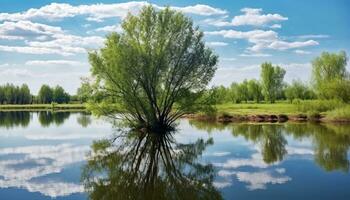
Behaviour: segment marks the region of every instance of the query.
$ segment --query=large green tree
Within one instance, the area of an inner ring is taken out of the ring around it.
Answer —
[[[323,52],[320,57],[315,58],[312,62],[312,78],[313,84],[319,98],[330,99],[336,98],[340,99],[344,101],[350,101],[350,83],[349,74],[346,70],[347,60],[346,52],[342,51],[338,53],[333,53]]]
[[[265,101],[270,101],[268,102],[274,103],[278,95],[282,92],[283,86],[283,79],[286,72],[284,69],[278,66],[274,66],[270,63],[266,62],[261,65],[261,81],[263,94],[265,98]]]
[[[68,103],[70,99],[70,95],[66,92],[65,91],[62,87],[57,85],[56,87],[52,89],[53,93],[53,101],[57,103]]]
[[[203,39],[203,34],[198,28],[193,26],[192,20],[181,13],[167,8],[157,11],[151,6],[145,6],[137,16],[128,15],[122,24],[123,33],[113,33],[108,36],[104,47],[98,51],[90,52],[89,59],[92,66],[91,70],[98,86],[99,92],[103,92],[105,97],[109,97],[118,102],[119,108],[118,113],[123,115],[127,120],[135,125],[156,129],[170,128],[174,121],[192,108],[215,73],[218,59],[211,49],[207,48]],[[109,112],[117,111],[105,108]]]
[[[43,84],[45,85],[42,85],[38,93],[38,101],[41,103],[51,103],[53,100],[53,91],[50,87],[50,86]]]

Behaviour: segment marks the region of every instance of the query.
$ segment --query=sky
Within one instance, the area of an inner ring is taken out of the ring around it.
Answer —
[[[259,79],[261,62],[269,61],[286,69],[285,82],[296,80],[309,81],[311,76],[311,61],[323,51],[336,52],[343,50],[350,54],[350,1],[344,0],[234,0],[222,0],[190,1],[186,0],[166,1],[162,0],[150,1],[98,1],[94,0],[56,1],[40,1],[0,0],[0,84],[11,83],[18,85],[23,83],[27,84],[35,95],[43,83],[53,86],[58,84],[65,88],[69,93],[74,94],[79,86],[82,77],[88,77],[90,73],[87,52],[102,47],[106,35],[113,31],[122,32],[120,24],[128,13],[137,14],[144,5],[151,4],[158,9],[162,9],[167,6],[182,12],[193,19],[194,23],[204,32],[206,44],[219,55],[218,69],[210,85],[229,85],[233,82],[239,82],[245,79]],[[350,70],[349,63],[347,67]]]

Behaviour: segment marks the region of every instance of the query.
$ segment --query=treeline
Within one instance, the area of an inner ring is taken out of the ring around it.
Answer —
[[[20,86],[16,86],[12,84],[7,84],[0,86],[0,104],[26,104],[41,103],[45,104],[54,102],[55,103],[67,103],[71,100],[77,99],[77,97],[69,95],[64,89],[60,86],[51,87],[47,85],[42,85],[37,96],[33,95],[30,90],[28,86],[24,84]]]
[[[346,71],[347,59],[346,53],[342,51],[339,53],[331,53],[325,52],[323,53],[312,61],[312,77],[310,83],[305,83],[299,80],[293,80],[291,84],[285,83],[284,78],[286,71],[281,67],[268,62],[263,63],[261,66],[260,79],[245,80],[240,83],[234,82],[228,87],[220,86],[212,88],[210,92],[214,97],[217,104],[230,102],[237,103],[252,101],[258,103],[262,101],[273,103],[277,100],[288,100],[291,102],[296,99],[306,100],[307,99],[338,99],[346,102],[350,102],[350,77],[349,72]]]

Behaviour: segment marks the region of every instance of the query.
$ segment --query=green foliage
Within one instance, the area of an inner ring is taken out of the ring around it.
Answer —
[[[53,90],[49,87],[51,86],[46,85],[42,85],[38,93],[38,97],[37,97],[39,102],[42,103],[51,103],[53,100]]]
[[[337,108],[331,111],[327,112],[327,118],[333,120],[349,120],[350,118],[350,105],[345,106],[340,108]]]
[[[333,53],[323,52],[320,57],[315,58],[312,62],[312,78],[313,84],[317,93],[318,97],[324,99],[331,99],[335,98],[340,99],[346,102],[350,102],[350,96],[349,92],[350,84],[349,74],[346,70],[347,60],[346,52],[342,51],[337,54]]]
[[[300,81],[293,80],[292,84],[287,86],[284,91],[286,98],[291,102],[295,99],[304,99],[302,100],[308,99],[312,99],[314,96],[313,91],[305,84],[304,84]]]
[[[253,99],[256,103],[259,103],[262,99],[263,98],[262,93],[262,88],[260,84],[257,80],[253,79],[248,81],[248,91],[249,97]]]
[[[95,78],[96,89],[105,97],[113,98],[125,112],[121,113],[128,122],[140,124],[150,128],[155,127],[169,126],[178,118],[190,110],[196,102],[200,95],[215,73],[217,61],[217,56],[213,54],[212,50],[206,47],[203,38],[203,33],[193,26],[192,20],[181,13],[168,8],[157,11],[151,6],[145,6],[138,16],[128,15],[122,24],[123,34],[113,33],[108,36],[104,47],[98,51],[90,52],[89,59],[92,66],[92,74]],[[173,109],[176,104],[176,110]]]
[[[308,100],[295,102],[292,103],[296,105],[298,110],[301,112],[307,113],[308,112],[319,112],[317,113],[329,111],[337,108],[344,107],[345,104],[341,101],[333,99],[334,100],[311,100],[313,101]]]
[[[53,101],[57,103],[68,103],[70,99],[70,95],[66,92],[65,91],[62,87],[57,85],[56,87],[52,89],[53,93]]]
[[[91,85],[88,81],[89,80],[83,80],[81,85],[77,90],[77,96],[79,101],[82,102],[87,102],[90,97],[92,96],[93,90],[92,86]]]
[[[0,86],[0,104],[27,104],[31,103],[32,99],[29,88],[26,84],[23,84],[21,87],[13,85],[14,84],[5,84],[7,85]]]
[[[283,85],[283,79],[286,72],[284,69],[278,66],[274,66],[270,63],[266,62],[261,65],[261,75],[262,91],[266,101],[273,103],[275,102],[277,97],[282,93]]]

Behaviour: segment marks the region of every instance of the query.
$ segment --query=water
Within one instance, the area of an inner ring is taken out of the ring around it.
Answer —
[[[0,199],[88,199],[88,193],[94,199],[125,199],[125,197],[140,198],[139,194],[143,195],[141,199],[147,197],[189,199],[201,198],[216,199],[350,199],[349,149],[350,145],[350,125],[288,123],[284,124],[231,124],[227,125],[184,120],[179,120],[178,132],[165,136],[140,134],[117,130],[108,122],[94,118],[83,113],[15,112],[0,112]],[[120,137],[111,144],[111,139],[127,133],[128,137]]]

